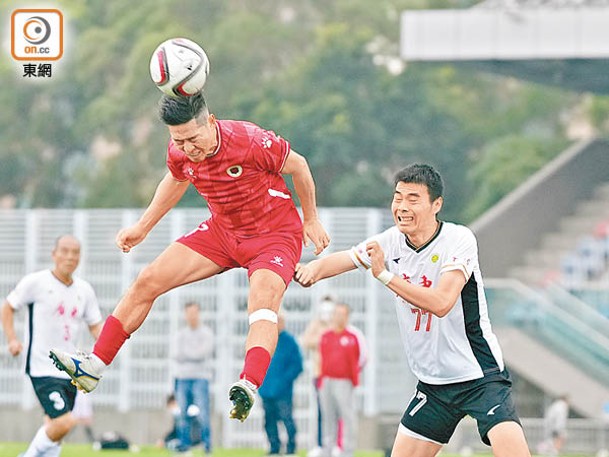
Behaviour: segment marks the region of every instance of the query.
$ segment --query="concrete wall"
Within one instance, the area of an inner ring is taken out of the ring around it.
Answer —
[[[102,433],[110,431],[118,432],[127,438],[130,443],[140,445],[151,445],[162,439],[172,426],[172,419],[168,411],[155,409],[147,410],[136,410],[124,413],[119,412],[112,408],[95,407],[93,429],[95,437],[99,438]],[[43,416],[40,408],[25,410],[18,408],[1,408],[0,413],[0,442],[29,442],[43,422]],[[381,449],[388,439],[393,439],[399,417],[390,423],[379,421],[377,417],[369,417],[361,416],[359,420],[358,441],[358,449]],[[218,414],[214,414],[212,418],[212,438],[215,447],[221,447],[223,418]],[[66,443],[86,443],[87,439],[83,427],[76,427],[66,439]],[[264,431],[261,427],[259,433],[264,436]],[[302,444],[302,449],[308,446]],[[385,437],[388,432],[390,437]]]
[[[511,268],[523,262],[524,254],[529,250],[538,246],[543,234],[553,230],[561,218],[573,213],[576,203],[591,197],[595,188],[601,183],[609,181],[609,142],[596,139],[579,143],[567,150],[511,193],[471,225],[478,238],[481,268],[486,277],[505,277]]]

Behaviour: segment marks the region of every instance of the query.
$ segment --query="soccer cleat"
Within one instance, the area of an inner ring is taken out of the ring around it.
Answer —
[[[88,393],[95,389],[102,376],[96,368],[93,360],[90,354],[83,353],[79,352],[75,355],[71,355],[60,350],[56,349],[51,349],[49,357],[51,358],[58,369],[67,373],[72,380],[72,384],[82,391]]]
[[[232,385],[229,391],[229,399],[233,402],[233,407],[230,412],[230,418],[237,419],[243,422],[248,416],[253,406],[255,399],[255,394],[257,389],[255,385],[246,379],[241,379]]]

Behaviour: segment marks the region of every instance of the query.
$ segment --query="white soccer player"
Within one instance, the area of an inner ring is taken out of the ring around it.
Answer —
[[[69,234],[58,238],[52,252],[54,267],[26,275],[8,295],[2,307],[2,322],[10,354],[17,357],[25,347],[17,337],[14,326],[14,313],[23,308],[27,308],[26,345],[25,369],[47,418],[34,437],[23,457],[58,457],[61,451],[61,441],[76,424],[72,411],[77,390],[68,375],[57,371],[48,355],[50,347],[58,347],[68,351],[76,351],[75,342],[81,322],[85,322],[96,339],[102,327],[102,317],[94,290],[89,283],[73,275],[80,261],[80,242]]]
[[[395,191],[391,207],[395,226],[346,251],[338,252],[296,268],[295,278],[302,286],[309,286],[320,280],[358,268],[367,270],[396,295],[396,311],[404,347],[411,370],[419,380],[416,390],[403,415],[394,443],[392,457],[435,457],[451,437],[457,425],[466,414],[475,418],[482,441],[491,447],[495,457],[530,457],[528,446],[512,400],[511,383],[496,336],[492,333],[478,260],[476,237],[468,227],[438,220],[437,216],[443,205],[443,184],[440,175],[429,165],[413,164],[398,172],[395,179]]]

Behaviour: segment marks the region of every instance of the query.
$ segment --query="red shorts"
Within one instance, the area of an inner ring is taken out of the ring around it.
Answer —
[[[254,237],[240,238],[214,223],[212,218],[200,224],[198,228],[182,236],[177,241],[209,259],[220,266],[229,269],[239,267],[247,268],[249,278],[257,269],[268,269],[280,275],[287,286],[293,277],[296,263],[300,260],[302,249],[302,227],[294,224],[296,230],[290,231],[276,231]]]

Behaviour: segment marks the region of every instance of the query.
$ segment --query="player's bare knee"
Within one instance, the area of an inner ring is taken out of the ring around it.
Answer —
[[[157,274],[156,273],[154,267],[147,266],[139,273],[131,287],[132,291],[140,300],[153,301],[164,292],[163,288]]]
[[[282,278],[275,273],[268,270],[256,270],[250,278],[249,308],[254,310],[263,307],[278,308],[286,289],[286,286]]]
[[[59,441],[69,433],[76,424],[76,420],[74,418],[71,413],[66,413],[56,418],[52,419],[47,423],[46,430],[47,436],[53,441]]]
[[[268,308],[273,309],[276,313],[279,308],[285,289],[273,284],[270,284],[262,290],[258,289],[251,291],[248,302],[248,308],[253,312],[258,309]]]

